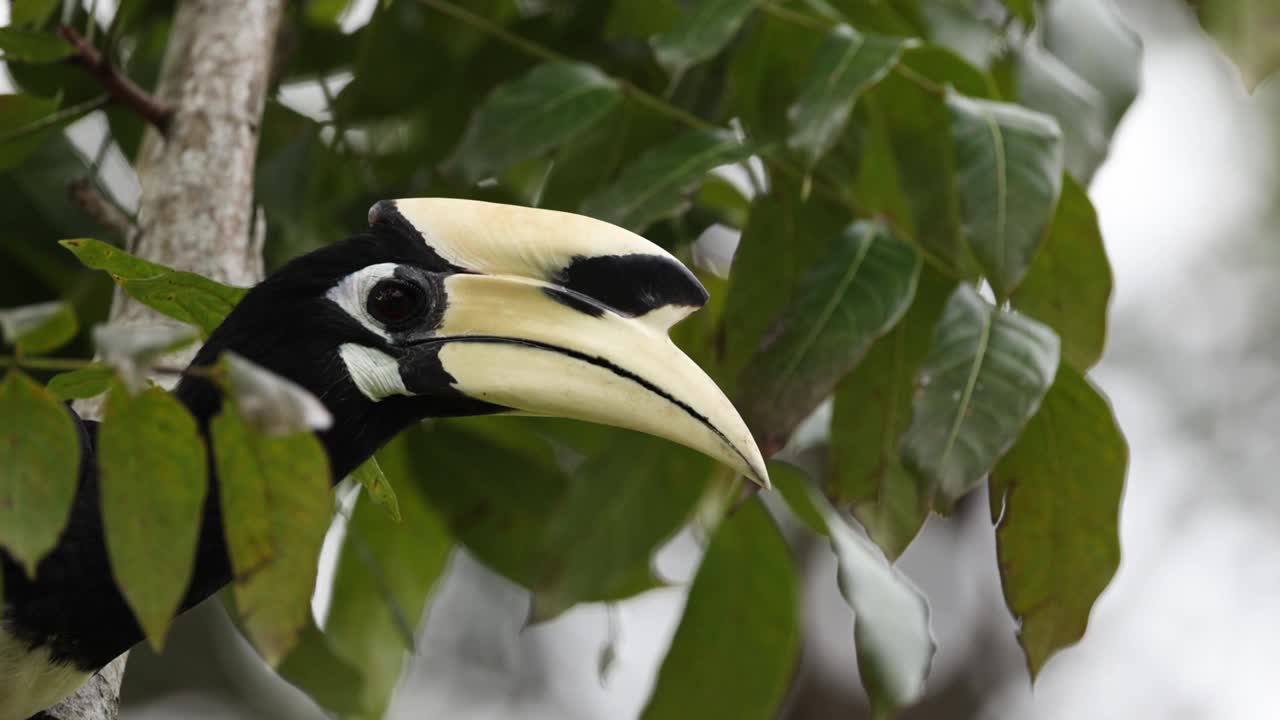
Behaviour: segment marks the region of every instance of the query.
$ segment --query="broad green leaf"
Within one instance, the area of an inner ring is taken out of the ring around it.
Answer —
[[[1105,398],[1077,370],[1063,366],[1039,410],[1009,454],[997,465],[992,477],[1005,489],[1005,508],[995,534],[1006,603],[1020,623],[1018,634],[1033,679],[1053,653],[1083,637],[1092,605],[1112,578],[1120,562],[1118,519],[1128,454],[1127,444]]]
[[[890,333],[877,340],[858,367],[838,384],[834,396],[826,493],[836,507],[852,513],[891,560],[899,557],[921,528],[930,509],[931,491],[903,468],[898,449],[901,436],[908,428],[917,373],[927,354],[931,336],[954,284],[926,269],[921,274],[915,299],[905,316]]]
[[[701,718],[774,719],[790,681],[799,648],[798,586],[788,546],[759,500],[751,500],[722,522],[715,532],[692,585],[684,612],[642,717],[646,720]]]
[[[850,114],[858,97],[888,74],[901,55],[904,43],[902,39],[863,34],[842,23],[829,33],[819,49],[809,70],[809,80],[803,92],[790,107],[788,112],[792,127],[789,145],[800,153],[807,168],[811,169],[836,143],[843,133]]]
[[[539,207],[570,212],[577,211],[587,196],[612,182],[619,172],[650,147],[670,139],[675,133],[666,119],[633,102],[619,103],[604,119],[588,130],[580,134],[554,154],[555,161],[543,187]]]
[[[1280,68],[1280,6],[1272,0],[1191,0],[1203,25],[1229,58],[1238,66],[1245,88],[1250,92]]]
[[[1059,340],[1052,330],[1025,316],[993,307],[967,285],[962,285],[952,294],[935,329],[919,380],[922,387],[914,399],[911,421],[901,443],[902,459],[906,466],[932,489],[936,489],[935,508],[946,513],[954,502],[978,484],[1013,443],[1037,409],[1053,381],[1059,358]]]
[[[772,326],[738,382],[737,405],[767,456],[782,447],[796,425],[813,411],[843,377],[857,365],[874,340],[890,330],[905,313],[915,293],[920,264],[919,256],[912,248],[895,238],[884,225],[860,220],[846,227],[827,253],[820,257],[802,280],[798,292]]]
[[[185,407],[166,391],[154,387],[132,396],[117,383],[106,400],[97,444],[104,536],[114,578],[153,648],[161,650],[169,624],[178,610],[192,575],[207,488],[206,450],[195,421]]]
[[[789,464],[775,462],[769,464],[769,472],[771,483],[783,498],[789,510],[805,527],[822,536],[830,536],[826,519],[814,498],[814,493],[810,486],[809,480],[803,471]]]
[[[610,431],[608,445],[585,459],[571,474],[568,491],[547,523],[546,545],[555,558],[554,568],[535,588],[534,619],[547,619],[579,602],[623,599],[660,585],[651,568],[653,554],[687,522],[703,492],[713,464],[701,454],[651,436],[626,431]]]
[[[60,241],[62,245],[72,251],[86,267],[109,272],[124,291],[140,302],[170,317],[197,326],[205,338],[215,329],[243,297],[247,289],[225,285],[190,272],[174,270],[133,256],[122,250],[96,240],[86,238]]]
[[[673,140],[651,149],[626,168],[616,182],[587,198],[580,209],[583,213],[641,232],[655,221],[678,214],[688,205],[687,196],[695,191],[709,172],[717,166],[743,161],[754,152],[754,147],[741,143],[730,131],[697,129],[688,131]]]
[[[729,43],[760,0],[693,0],[689,5],[687,13],[668,31],[654,37],[650,40],[657,62],[677,80],[691,67],[717,54]]]
[[[70,44],[52,32],[24,29],[10,26],[0,28],[0,58],[8,62],[47,63],[59,61],[69,56],[74,51]]]
[[[269,664],[276,667],[287,655],[310,620],[310,601],[316,575],[319,551],[331,519],[333,502],[327,458],[316,436],[304,431],[278,437],[252,432],[233,400],[228,399],[210,424],[213,452],[217,467],[224,528],[234,579],[233,591],[238,612],[247,636]]]
[[[61,301],[53,301],[38,304],[0,310],[0,329],[7,344],[16,346],[20,353],[30,355],[47,353],[64,345],[74,337],[79,329],[73,307],[68,303]]]
[[[775,185],[767,194],[755,199],[733,260],[722,322],[723,348],[721,361],[726,379],[735,379],[759,345],[770,323],[783,309],[798,289],[801,279],[848,221],[844,210],[826,204],[814,195],[802,202],[795,188]]]
[[[18,27],[43,25],[45,21],[62,2],[62,0],[14,0],[10,4],[10,19],[13,26]]]
[[[417,436],[416,432],[399,437],[377,454],[386,470],[387,486],[400,494],[404,523],[388,523],[385,511],[367,498],[358,499],[338,561],[330,608],[324,625],[332,650],[363,672],[364,680],[358,699],[362,718],[382,718],[408,657],[406,640],[410,640],[427,604],[429,594],[443,572],[453,544],[447,528],[427,503],[413,474],[430,470],[412,466],[410,444]]]
[[[1027,41],[1013,56],[1014,83],[1021,103],[1031,109],[1053,116],[1062,130],[1065,166],[1068,172],[1082,183],[1087,184],[1107,154],[1109,147],[1109,130],[1106,100],[1100,92],[1048,51],[1038,41]]]
[[[854,612],[854,638],[860,677],[871,701],[873,717],[892,717],[897,710],[921,699],[936,646],[931,636],[928,604],[922,593],[908,580],[889,564],[873,544],[857,534],[827,505],[826,516],[831,538],[831,545],[838,562],[837,580],[841,593]]]
[[[59,374],[50,379],[46,388],[62,401],[95,397],[107,391],[116,376],[114,368],[104,365],[93,365],[83,368]]]
[[[606,116],[622,97],[615,81],[592,65],[557,62],[540,65],[524,75],[496,88],[474,112],[465,135],[454,159],[470,181],[476,181],[502,171],[520,162],[537,157],[574,138]]]
[[[365,690],[372,668],[349,662],[336,653],[329,638],[309,619],[296,644],[276,669],[278,674],[291,684],[305,692],[309,698],[327,710],[342,718],[362,717],[361,693]]]
[[[1026,26],[1033,26],[1036,22],[1036,15],[1035,0],[1002,0],[1003,4],[1012,15],[1023,22]]]
[[[1076,0],[1070,3],[1048,3],[1045,7],[1045,20],[1041,25],[1045,47],[1077,75],[1099,91],[1105,102],[1107,118],[1107,135],[1111,135],[1136,97],[1141,84],[1142,54],[1142,41],[1129,26],[1112,0]]]
[[[371,501],[385,512],[395,523],[400,523],[402,519],[396,494],[390,483],[380,467],[376,458],[372,457],[362,464],[350,476],[365,489]]]
[[[77,487],[80,453],[80,444],[76,425],[69,412],[52,394],[18,370],[10,370],[0,382],[0,543],[25,569],[28,575],[34,577],[37,564],[55,545],[67,521]]]
[[[1063,359],[1079,370],[1087,370],[1099,361],[1105,345],[1109,302],[1112,288],[1112,273],[1105,251],[1096,213],[1084,189],[1070,177],[1066,177],[1052,225],[1023,282],[1012,296],[1013,305],[1020,311],[1050,326],[1061,338]]]
[[[725,116],[740,119],[748,137],[767,142],[783,141],[791,129],[787,116],[787,105],[800,95],[810,79],[807,74],[818,45],[814,29],[767,13],[762,13],[745,28],[741,41],[730,55],[726,80]]]
[[[349,4],[347,0],[312,0],[305,5],[304,18],[309,23],[321,26],[338,26],[344,12]]]
[[[14,168],[39,148],[48,133],[52,131],[53,126],[44,127],[39,123],[57,109],[59,104],[59,98],[47,98],[29,94],[0,94],[0,172]]]
[[[1063,168],[1062,135],[1054,119],[1012,104],[973,100],[949,91],[946,102],[951,115],[957,169],[956,180],[969,245],[998,299],[1007,298],[1024,276],[1042,240],[1060,191]]]

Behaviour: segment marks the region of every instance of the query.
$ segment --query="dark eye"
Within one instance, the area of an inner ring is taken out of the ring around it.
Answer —
[[[424,293],[420,288],[413,284],[399,280],[383,280],[375,285],[368,295],[366,307],[371,316],[378,321],[389,326],[397,325],[413,318],[421,311],[424,304]]]

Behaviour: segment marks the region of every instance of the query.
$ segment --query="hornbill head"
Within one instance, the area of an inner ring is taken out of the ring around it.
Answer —
[[[704,304],[709,295],[693,274],[670,254],[634,233],[592,218],[559,212],[467,200],[434,198],[381,201],[370,210],[368,231],[291,261],[252,290],[205,345],[194,364],[214,363],[218,352],[229,348],[315,392],[334,416],[334,427],[320,435],[340,478],[407,425],[424,418],[508,412],[572,418],[637,430],[679,442],[721,461],[763,486],[769,483],[763,459],[745,423],[715,383],[667,337],[668,327]],[[218,402],[199,379],[187,378],[177,391],[191,404]]]

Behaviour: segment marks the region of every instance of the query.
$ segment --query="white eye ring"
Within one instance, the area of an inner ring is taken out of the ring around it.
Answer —
[[[387,340],[391,339],[384,323],[379,321],[369,313],[366,301],[373,288],[381,282],[394,278],[398,265],[394,263],[380,263],[365,267],[345,277],[326,293],[326,297],[336,304],[370,331]]]

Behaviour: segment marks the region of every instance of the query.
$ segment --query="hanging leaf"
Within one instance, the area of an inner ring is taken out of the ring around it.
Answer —
[[[656,60],[677,81],[690,67],[710,58],[719,52],[729,43],[760,0],[694,0],[685,15],[668,31],[652,38],[651,43]]]
[[[921,261],[915,251],[892,236],[884,225],[860,220],[845,228],[827,255],[819,259],[800,284],[800,290],[774,324],[741,375],[737,405],[767,456],[783,446],[795,426],[827,397],[840,379],[856,366],[874,340],[892,328],[909,306],[914,295]]]
[[[848,25],[840,24],[828,34],[809,68],[809,80],[802,93],[790,107],[788,113],[792,128],[788,144],[800,153],[807,169],[811,169],[839,141],[857,98],[888,74],[900,57],[905,41],[901,39],[863,34]]]
[[[204,445],[194,419],[183,405],[165,391],[154,387],[132,396],[117,383],[106,400],[97,445],[104,536],[114,578],[153,648],[162,650],[168,626],[178,610],[192,576],[207,487],[207,465]]]
[[[814,493],[804,472],[797,467],[783,463],[774,462],[769,464],[769,472],[772,485],[783,498],[789,510],[805,527],[824,537],[829,537],[826,520],[814,497]]]
[[[28,94],[0,94],[0,172],[15,168],[39,148],[45,138],[56,126],[41,126],[41,121],[58,109],[59,98],[46,98]]]
[[[228,350],[220,357],[230,383],[230,391],[240,414],[252,430],[274,436],[281,436],[299,432],[328,430],[333,424],[332,415],[314,394],[291,380],[268,370]]]
[[[351,478],[365,489],[371,501],[385,512],[395,523],[400,523],[402,519],[396,494],[375,458],[371,458],[362,464],[351,474]]]
[[[371,668],[348,662],[335,652],[329,639],[309,619],[306,626],[301,632],[297,643],[277,668],[279,676],[301,690],[321,707],[341,718],[360,717],[363,709],[361,694],[365,689]]]
[[[921,592],[887,562],[875,546],[852,531],[840,517],[827,505],[826,516],[833,550],[838,562],[837,579],[841,593],[854,612],[854,638],[860,677],[871,701],[873,717],[892,717],[897,710],[920,700],[924,696],[925,683],[936,647],[931,636],[928,604]]]
[[[1012,297],[1014,308],[1050,326],[1061,338],[1063,358],[1078,370],[1086,370],[1096,364],[1102,355],[1107,334],[1108,310],[1112,287],[1112,273],[1106,254],[1096,213],[1084,189],[1072,178],[1067,176],[1052,225],[1024,280]]]
[[[1054,119],[1016,105],[969,99],[951,91],[946,100],[951,116],[957,170],[956,180],[969,246],[999,299],[1007,298],[1024,276],[1042,240],[1060,191],[1063,168],[1062,135]]]
[[[1065,167],[1069,173],[1082,183],[1088,184],[1094,172],[1106,157],[1109,147],[1109,131],[1106,99],[1099,91],[1044,48],[1038,41],[1027,41],[1013,56],[1014,83],[1021,103],[1031,109],[1054,117],[1062,131]]]
[[[1003,488],[1004,510],[996,531],[998,555],[1006,603],[1020,623],[1018,634],[1033,679],[1053,653],[1078,641],[1084,635],[1090,610],[1117,570],[1120,561],[1119,512],[1128,455],[1126,442],[1105,398],[1076,370],[1063,366],[1039,410],[1013,448],[992,473],[993,485]]]
[[[877,340],[858,367],[838,384],[834,397],[826,494],[837,507],[852,512],[873,540],[891,560],[898,558],[923,525],[930,509],[931,491],[904,468],[897,448],[910,420],[916,377],[928,351],[930,339],[954,284],[926,269],[922,272],[915,299],[905,316],[890,333]]]
[[[756,198],[751,205],[748,224],[742,235],[733,260],[722,323],[724,338],[722,356],[725,378],[735,379],[759,345],[771,321],[778,316],[798,289],[801,279],[847,223],[847,216],[841,209],[827,205],[814,196],[802,202],[795,188],[775,186],[765,195]]]
[[[403,435],[377,454],[386,470],[387,487],[402,498],[403,523],[387,523],[386,513],[367,497],[359,499],[349,522],[334,581],[332,599],[324,627],[333,651],[364,672],[364,681],[358,699],[362,718],[382,718],[412,649],[413,632],[423,614],[429,595],[444,571],[453,544],[447,527],[426,501],[413,476],[425,470],[414,466],[409,446],[415,435]]]
[[[28,355],[46,353],[55,350],[70,341],[79,330],[74,310],[70,304],[60,301],[53,301],[38,304],[0,310],[0,329],[7,344],[16,346],[19,352]]]
[[[491,176],[525,160],[537,157],[574,138],[605,117],[621,98],[620,90],[614,81],[594,66],[575,63],[555,62],[537,66],[526,74],[495,89],[475,111],[454,160],[472,182]]]
[[[650,150],[625,169],[616,182],[588,197],[582,205],[582,213],[640,232],[656,221],[679,213],[688,203],[687,197],[695,191],[709,172],[717,166],[738,162],[753,154],[754,148],[741,142],[729,131],[697,129],[688,131],[671,141]]]
[[[1280,67],[1280,37],[1276,36],[1280,28],[1280,7],[1271,0],[1191,0],[1189,4],[1195,7],[1201,22],[1229,58],[1237,65],[1246,90],[1252,92]]]
[[[41,26],[59,5],[63,0],[16,0],[10,3],[10,18],[12,25],[16,27]]]
[[[71,55],[73,49],[70,44],[52,32],[23,29],[11,26],[0,28],[0,58],[8,62],[39,63],[49,63],[59,61]]]
[[[190,272],[178,271],[135,257],[124,251],[96,240],[85,238],[59,241],[87,267],[108,272],[122,289],[138,301],[178,321],[195,325],[206,338],[225,318],[246,293],[246,289],[225,285]]]
[[[0,382],[0,545],[34,578],[38,562],[55,546],[68,519],[77,486],[80,455],[80,443],[75,422],[66,408],[49,392],[17,370],[10,370]]]
[[[210,425],[218,476],[224,528],[235,582],[232,591],[245,632],[266,661],[274,667],[287,656],[310,621],[310,601],[316,575],[319,552],[332,515],[333,501],[328,460],[316,436],[306,431],[276,437],[251,431],[234,400],[228,397]]]
[[[104,365],[92,365],[87,367],[59,374],[50,379],[46,388],[60,400],[85,399],[98,396],[107,391],[117,374],[112,367]]]
[[[692,585],[683,615],[641,719],[650,720],[723,717],[741,720],[775,718],[791,677],[799,645],[797,582],[787,544],[761,503],[753,499],[725,520],[715,532]]]
[[[1059,340],[1052,330],[1025,316],[997,309],[982,299],[970,286],[962,285],[953,293],[934,332],[929,351],[920,374],[921,389],[913,402],[912,418],[901,444],[902,459],[906,466],[931,489],[936,488],[935,508],[947,513],[954,502],[978,484],[1016,439],[1051,385],[1059,360]]]

